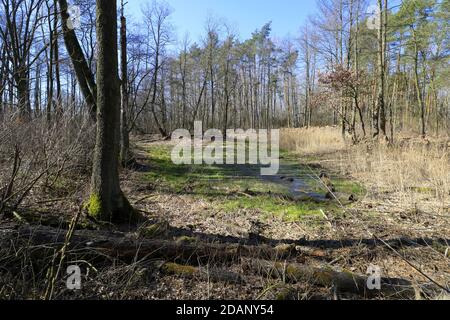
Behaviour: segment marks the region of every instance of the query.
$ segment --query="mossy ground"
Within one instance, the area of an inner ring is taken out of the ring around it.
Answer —
[[[150,169],[145,177],[147,181],[155,185],[161,191],[178,194],[188,194],[213,203],[217,208],[226,212],[234,212],[240,209],[255,209],[260,211],[263,216],[280,216],[289,221],[294,221],[306,216],[322,216],[321,210],[326,212],[339,214],[342,210],[333,201],[318,201],[312,198],[306,197],[302,200],[294,199],[288,183],[282,183],[276,179],[268,180],[260,178],[259,174],[260,166],[214,165],[176,165],[171,160],[171,145],[154,145],[148,148]],[[280,151],[280,157],[283,164],[280,169],[279,176],[301,177],[314,189],[325,194],[326,192],[315,179],[320,170],[302,166],[295,156],[285,151]],[[332,181],[340,191],[360,195],[364,191],[358,184],[338,177]]]

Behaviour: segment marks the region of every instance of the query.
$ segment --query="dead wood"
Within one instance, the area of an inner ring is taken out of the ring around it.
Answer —
[[[277,260],[299,255],[298,249],[293,245],[282,245],[275,247],[265,245],[253,246],[237,244],[207,243],[200,242],[190,243],[168,240],[139,238],[135,235],[116,232],[102,231],[79,230],[74,232],[68,249],[81,253],[96,253],[100,255],[130,261],[136,259],[156,258],[172,261],[180,260],[185,262],[212,261],[237,261],[242,256]],[[0,247],[6,247],[13,242],[21,241],[29,247],[36,247],[43,246],[47,250],[51,248],[59,248],[65,239],[66,230],[42,226],[20,225],[0,225]]]
[[[197,267],[192,266],[188,265],[182,265],[170,262],[166,262],[168,263],[164,263],[160,269],[164,274],[169,275],[174,275],[183,277],[194,278],[198,278],[206,281],[217,282],[223,282],[235,284],[239,284],[243,282],[243,278],[240,274],[217,268]]]
[[[394,278],[381,278],[381,289],[369,290],[367,285],[369,277],[355,274],[347,271],[339,271],[329,268],[320,268],[293,263],[274,262],[265,260],[242,258],[242,262],[245,270],[249,270],[257,274],[277,279],[281,279],[289,283],[308,282],[314,285],[332,288],[338,293],[353,294],[367,298],[381,297],[393,299],[413,299],[422,294],[429,296],[435,296],[441,291],[437,286],[425,284],[415,285],[409,280]]]

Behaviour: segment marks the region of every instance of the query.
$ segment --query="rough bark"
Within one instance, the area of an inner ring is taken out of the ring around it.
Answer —
[[[91,118],[95,121],[96,119],[96,104],[97,90],[93,74],[89,67],[74,30],[69,28],[68,23],[69,18],[68,9],[68,5],[66,0],[58,0],[61,14],[63,34],[65,44],[73,65],[79,86],[88,106]]]
[[[386,129],[386,103],[385,101],[386,79],[385,75],[386,71],[386,56],[387,44],[386,40],[387,24],[387,16],[385,13],[387,10],[387,0],[378,0],[379,14],[379,19],[380,23],[378,31],[378,74],[377,97],[377,104],[376,111],[374,114],[374,131],[375,129],[374,137],[379,136],[381,130],[382,138],[387,138]]]
[[[20,67],[15,76],[15,81],[17,85],[17,94],[20,113],[20,117],[22,120],[27,121],[31,119],[31,106],[30,101],[29,78],[29,72],[25,66]]]
[[[121,17],[120,42],[121,44],[121,112],[121,148],[120,155],[122,166],[126,167],[128,165],[130,158],[130,145],[128,123],[128,79],[127,56],[127,24],[126,19],[124,15],[124,5],[122,0]]]
[[[54,3],[54,24],[53,29],[54,35],[53,39],[54,55],[54,60],[55,68],[54,68],[56,84],[56,114],[61,118],[63,111],[61,91],[60,67],[59,57],[59,53],[58,30],[58,21],[57,1],[55,0]]]
[[[174,263],[169,262],[163,264],[160,269],[164,274],[169,275],[173,275],[190,278],[197,278],[204,279],[208,281],[219,282],[224,282],[228,283],[239,284],[243,282],[243,277],[239,274],[221,269],[214,268],[210,269],[200,267],[196,267],[188,265],[182,265]]]
[[[120,122],[120,84],[118,72],[117,15],[117,5],[115,1],[105,0],[97,0],[97,16],[96,20],[98,53],[97,72],[97,127],[96,144],[94,153],[93,168],[91,184],[91,194],[88,207],[90,215],[100,220],[107,221],[128,221],[132,216],[133,210],[120,188],[118,168],[119,164]]]
[[[415,31],[413,26],[411,27],[414,43],[414,85],[416,90],[417,100],[420,108],[421,124],[421,133],[423,138],[426,138],[426,118],[425,114],[426,112],[426,108],[424,99],[423,95],[423,91],[420,85],[419,74],[419,50]]]

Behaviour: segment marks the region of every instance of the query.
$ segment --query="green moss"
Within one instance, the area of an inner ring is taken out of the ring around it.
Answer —
[[[234,212],[240,209],[257,209],[267,214],[281,216],[288,221],[295,221],[307,216],[322,216],[321,210],[324,210],[328,212],[337,212],[341,210],[335,203],[327,202],[319,203],[313,200],[306,200],[302,201],[288,200],[279,197],[268,195],[262,195],[249,198],[245,197],[241,197],[237,199],[231,199],[223,201],[219,205],[220,208],[228,212]]]
[[[90,216],[94,218],[99,219],[102,217],[103,213],[102,205],[100,196],[97,194],[91,194],[88,202],[85,206],[88,211],[89,215]]]
[[[290,264],[286,266],[286,274],[290,277],[294,279],[299,280],[302,278],[302,274],[300,270],[296,267]]]
[[[165,263],[162,267],[161,269],[163,273],[171,275],[190,276],[195,275],[198,271],[198,269],[192,266],[181,265],[174,263]]]
[[[275,299],[279,301],[295,300],[296,296],[296,293],[294,289],[290,287],[286,287],[279,289],[275,297]]]
[[[177,237],[176,242],[179,244],[190,244],[198,242],[196,241],[198,240],[194,237],[184,236],[182,236],[178,238]]]
[[[435,192],[437,191],[433,188],[427,187],[410,187],[412,188],[408,188],[412,191],[418,193],[426,194],[430,194]]]
[[[333,283],[334,277],[335,277],[335,273],[331,270],[324,269],[322,270],[318,270],[314,272],[314,281],[318,284],[325,286],[328,286]]]

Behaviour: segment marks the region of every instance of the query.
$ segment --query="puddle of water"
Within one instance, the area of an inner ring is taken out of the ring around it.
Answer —
[[[300,200],[311,199],[319,201],[326,201],[326,194],[315,191],[313,186],[316,184],[311,174],[303,172],[309,169],[305,168],[302,169],[300,165],[294,162],[281,162],[280,165],[280,172],[282,173],[274,176],[266,176],[260,177],[264,180],[269,181],[273,183],[280,184],[288,187],[290,195],[296,200]]]
[[[302,166],[298,163],[294,161],[282,161],[280,163],[280,169],[278,175],[268,176],[260,176],[260,167],[252,165],[244,165],[224,166],[223,169],[227,171],[228,178],[238,177],[248,179],[257,179],[265,181],[285,187],[289,191],[289,195],[295,200],[300,200],[311,199],[319,201],[326,201],[326,192],[321,193],[317,192],[314,188],[317,184],[308,169]]]

